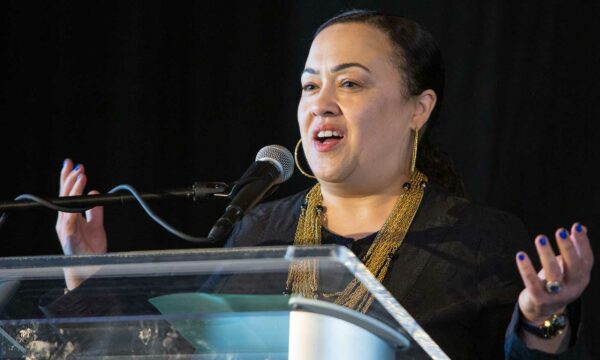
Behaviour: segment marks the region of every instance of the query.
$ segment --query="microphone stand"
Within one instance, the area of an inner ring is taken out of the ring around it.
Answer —
[[[151,201],[181,199],[190,199],[194,201],[207,200],[230,197],[228,195],[229,185],[222,182],[196,182],[189,188],[182,188],[162,191],[157,193],[138,193],[142,199]],[[91,208],[97,206],[106,205],[123,204],[137,201],[133,195],[129,194],[98,194],[92,195],[71,196],[54,198],[43,199],[55,205],[66,207]],[[21,211],[46,207],[45,205],[31,200],[0,201],[0,213],[7,212]]]

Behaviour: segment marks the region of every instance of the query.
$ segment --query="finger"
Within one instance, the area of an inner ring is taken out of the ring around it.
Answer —
[[[64,182],[62,185],[61,192],[60,196],[69,196],[77,180],[77,178],[80,174],[84,173],[84,169],[83,165],[79,164],[78,163],[66,177]]]
[[[59,195],[62,196],[68,196],[76,180],[78,174],[79,174],[83,171],[82,167],[79,163],[78,165],[71,169],[71,171],[66,174],[64,180],[61,184],[60,192]]]
[[[562,256],[558,255],[560,256],[556,256],[556,259],[560,269],[561,269],[561,271],[564,275],[565,267],[564,261],[562,257]]]
[[[562,279],[562,273],[557,261],[556,260],[556,256],[552,248],[548,239],[545,235],[540,235],[536,237],[535,243],[537,252],[547,280],[553,281]]]
[[[581,270],[582,262],[581,264],[581,259],[573,240],[566,229],[561,228],[556,231],[555,236],[557,240],[557,244],[560,252],[563,263],[566,268],[564,272],[565,281],[568,276],[577,276]]]
[[[59,195],[64,182],[65,182],[67,175],[71,172],[73,168],[73,164],[71,160],[68,158],[63,161],[63,165],[61,169],[60,175],[59,190]]]
[[[81,165],[77,165],[74,169],[71,159],[66,158],[63,163],[63,168],[61,168],[59,197],[68,196],[76,180],[78,174],[83,171],[83,167]],[[59,232],[60,223],[64,221],[63,216],[73,216],[73,214],[59,212],[58,214],[56,227]]]
[[[78,165],[68,174],[63,187],[64,196],[74,196],[81,195],[86,184],[87,179],[84,173],[83,165]],[[57,222],[57,232],[67,237],[77,233],[78,223],[84,220],[80,213],[62,213]]]
[[[75,178],[75,181],[68,195],[69,196],[77,196],[82,194],[87,181],[87,177],[84,173],[80,172]]]
[[[98,226],[102,227],[103,225],[103,207],[99,206],[86,211],[86,222],[92,226]],[[99,194],[99,192],[95,190],[93,190],[88,193],[88,195],[94,195]]]
[[[516,258],[517,266],[525,287],[529,289],[532,294],[537,296],[541,295],[544,291],[542,281],[538,276],[536,271],[531,261],[527,255],[523,252],[518,252]]]
[[[69,182],[70,176],[73,173],[74,169],[72,162],[68,160],[61,171],[61,178],[59,192],[59,196],[66,196],[67,193],[68,195],[67,187],[72,186],[72,182]]]
[[[585,271],[590,271],[592,267],[594,260],[593,253],[590,242],[588,236],[586,227],[579,223],[575,223],[572,227],[571,233],[571,237],[574,241],[575,245],[579,251],[579,254],[584,263],[586,267]]]

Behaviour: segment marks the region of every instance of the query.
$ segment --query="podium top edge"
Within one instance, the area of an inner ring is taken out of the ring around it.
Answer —
[[[100,254],[54,255],[11,257],[0,258],[0,270],[29,268],[33,266],[37,268],[61,266],[108,265],[155,262],[184,261],[236,260],[267,259],[289,261],[299,258],[318,258],[345,261],[356,257],[347,247],[336,245],[328,245],[299,247],[291,246],[268,246],[198,249],[149,250],[143,251],[115,252]]]

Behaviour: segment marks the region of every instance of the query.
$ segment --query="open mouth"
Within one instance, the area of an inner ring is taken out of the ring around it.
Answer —
[[[331,142],[338,141],[344,138],[343,134],[339,131],[335,130],[320,130],[322,131],[315,132],[313,139],[318,142],[323,144]]]

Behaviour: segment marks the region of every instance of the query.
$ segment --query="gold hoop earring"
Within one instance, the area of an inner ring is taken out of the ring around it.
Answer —
[[[311,179],[316,179],[316,177],[310,174],[303,169],[300,164],[298,154],[299,148],[301,144],[302,140],[301,138],[296,145],[295,147],[294,154],[295,163],[297,168],[300,172],[303,175]]]
[[[416,169],[417,155],[419,137],[418,134],[418,128],[415,128],[414,131],[415,133],[413,145],[411,163],[411,173],[414,173],[415,169]]]

